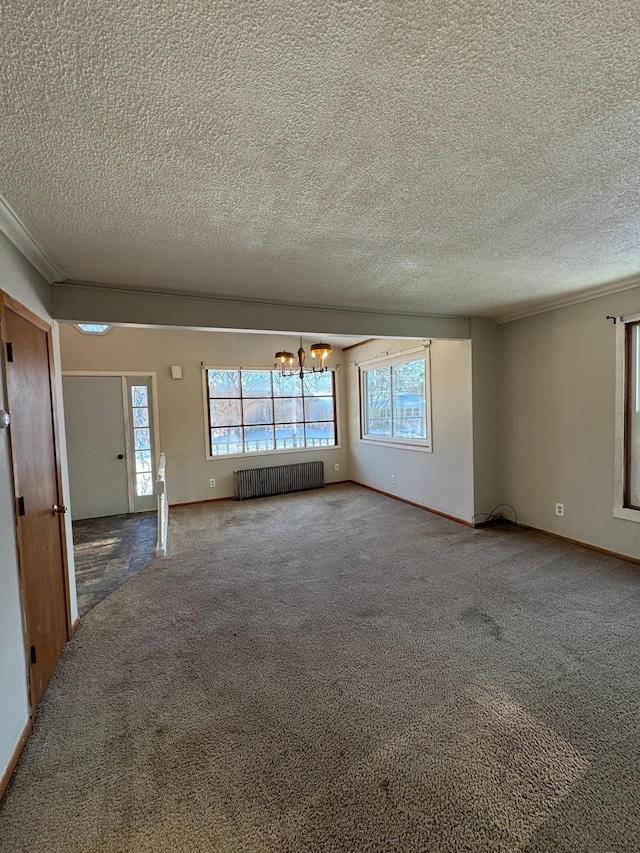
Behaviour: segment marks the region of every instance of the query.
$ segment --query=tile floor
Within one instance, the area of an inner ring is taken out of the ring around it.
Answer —
[[[156,512],[152,512],[120,515],[73,521],[74,554],[79,616],[83,615],[155,558],[157,528]]]

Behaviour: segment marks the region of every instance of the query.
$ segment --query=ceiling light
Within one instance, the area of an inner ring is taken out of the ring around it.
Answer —
[[[111,326],[107,324],[89,323],[77,323],[79,324],[74,324],[77,329],[84,334],[103,335],[107,333],[110,330]]]
[[[327,371],[326,360],[331,353],[332,349],[330,345],[322,342],[314,344],[310,347],[310,351],[313,361],[313,366],[309,368],[305,366],[306,354],[302,344],[302,338],[300,338],[300,346],[297,352],[298,365],[295,371],[303,380],[305,373],[320,372]],[[276,361],[275,368],[279,370],[282,375],[294,376],[293,364],[295,356],[291,352],[285,351],[280,351],[275,354]],[[320,366],[317,366],[316,357],[320,362]]]

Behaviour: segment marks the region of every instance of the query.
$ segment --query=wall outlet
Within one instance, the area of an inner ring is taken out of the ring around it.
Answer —
[[[391,482],[392,484],[396,484],[396,476],[395,474],[391,474]]]
[[[216,480],[213,478],[211,478],[209,482],[210,482],[210,487],[213,488],[216,486]]]
[[[555,512],[556,516],[563,517],[564,517],[565,514],[564,509],[564,504],[562,503],[556,503],[555,506]]]
[[[335,471],[339,471],[340,468],[339,463],[335,463],[334,467]]]

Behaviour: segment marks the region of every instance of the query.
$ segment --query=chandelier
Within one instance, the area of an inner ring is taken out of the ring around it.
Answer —
[[[305,366],[306,354],[302,344],[302,339],[300,336],[300,346],[297,352],[297,357],[298,363],[294,371],[294,360],[296,356],[292,353],[284,350],[280,351],[275,354],[276,362],[274,366],[283,376],[288,376],[299,375],[303,380],[305,373],[323,372],[327,370],[326,360],[332,351],[331,345],[321,342],[313,344],[310,348],[310,353],[313,361],[311,367]]]

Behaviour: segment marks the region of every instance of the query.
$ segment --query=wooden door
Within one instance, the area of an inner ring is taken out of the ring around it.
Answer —
[[[61,506],[60,476],[57,453],[50,327],[8,298],[0,294],[8,406],[11,418],[10,431],[16,501],[16,520],[22,595],[26,627],[31,706],[34,710],[41,699],[70,633],[65,555],[64,515],[53,509]]]
[[[122,378],[116,376],[64,376],[62,380],[68,455],[70,494],[74,520],[129,513],[129,489],[126,458],[127,446],[124,411]]]

